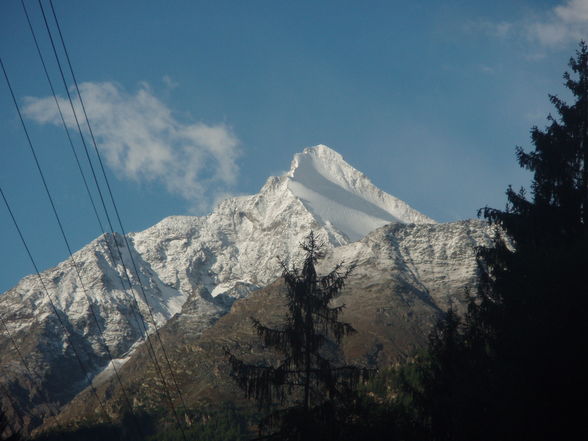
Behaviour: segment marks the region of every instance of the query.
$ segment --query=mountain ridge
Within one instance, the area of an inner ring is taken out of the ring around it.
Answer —
[[[128,250],[124,248],[124,238],[117,233],[100,236],[74,254],[85,284],[91,289],[92,306],[88,303],[76,274],[68,260],[41,273],[76,344],[81,348],[89,373],[80,372],[68,341],[61,331],[35,276],[27,276],[0,297],[0,309],[16,342],[22,347],[25,358],[37,376],[39,381],[29,379],[8,337],[0,334],[0,348],[5,355],[0,365],[4,372],[0,381],[14,396],[12,401],[3,398],[2,405],[10,418],[17,419],[18,410],[28,414],[20,424],[27,430],[36,427],[48,416],[47,403],[59,409],[83,390],[86,374],[105,382],[112,371],[105,343],[121,369],[135,357],[135,352],[144,345],[146,333],[133,306],[135,296],[148,333],[173,321],[185,323],[182,332],[194,339],[229,312],[233,303],[274,282],[282,274],[277,256],[288,265],[298,261],[302,254],[299,245],[311,229],[324,244],[327,252],[346,246],[364,246],[351,240],[365,231],[382,228],[390,219],[412,221],[398,231],[427,231],[433,236],[445,228],[397,199],[379,190],[361,173],[345,162],[340,154],[320,144],[294,156],[290,172],[280,177],[270,177],[257,194],[224,199],[208,216],[169,216],[148,229],[126,236],[139,273],[124,273],[134,267]],[[410,262],[399,256],[402,263],[398,274],[404,285],[415,287],[422,275],[411,274]],[[448,228],[448,239],[474,246],[459,230]],[[437,279],[444,263],[430,269],[422,268],[425,278]],[[416,246],[424,256],[431,248],[422,233]],[[446,307],[445,294],[440,294],[439,299],[428,300],[437,309]],[[101,336],[92,320],[92,307],[105,330]],[[387,245],[383,249],[398,256],[410,255],[404,250],[392,251]],[[111,255],[109,248],[119,248],[122,257]],[[459,279],[456,284],[442,282],[447,286],[462,286],[466,279]],[[154,311],[155,325],[150,319],[150,307]],[[475,229],[482,231],[486,228],[480,224]],[[421,291],[410,288],[413,296]],[[334,200],[329,196],[346,195]],[[350,221],[341,224],[341,217]]]
[[[345,304],[342,320],[350,323],[358,332],[343,341],[343,354],[348,362],[373,367],[384,367],[405,360],[426,344],[428,331],[439,314],[451,307],[462,312],[466,309],[466,289],[473,289],[477,280],[476,245],[489,245],[493,229],[482,221],[474,220],[443,224],[392,224],[379,228],[358,242],[330,249],[317,267],[319,273],[326,273],[339,262],[356,263],[337,304]],[[211,405],[229,399],[242,400],[242,395],[230,379],[224,347],[251,361],[272,363],[251,325],[251,316],[272,327],[280,326],[284,311],[283,284],[278,280],[234,302],[229,312],[216,320],[200,333],[189,333],[194,317],[190,311],[184,311],[168,321],[162,329],[163,339],[173,347],[169,355],[183,395],[189,406]],[[158,385],[159,381],[152,368],[144,345],[121,371],[123,381],[128,388],[136,392],[135,399],[142,407],[154,409],[167,406]],[[60,424],[71,424],[92,414],[95,404],[91,391],[86,389],[64,408],[58,419],[49,422],[48,427]],[[110,414],[120,415],[125,409],[121,390],[112,377],[97,385],[98,394],[106,399]],[[435,274],[442,272],[446,277],[440,278]]]

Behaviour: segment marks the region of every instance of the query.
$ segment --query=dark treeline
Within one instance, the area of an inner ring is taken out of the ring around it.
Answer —
[[[97,424],[90,421],[71,428],[54,429],[33,439],[37,441],[178,441],[188,440],[193,441],[243,441],[251,439],[255,432],[251,427],[259,418],[247,409],[238,409],[233,403],[222,403],[213,408],[203,408],[186,412],[190,417],[181,431],[170,416],[162,412],[148,413],[132,416],[126,414],[119,423],[108,423]],[[136,428],[137,419],[141,427],[140,434]]]
[[[471,299],[467,315],[462,319],[450,311],[432,333],[427,356],[415,365],[417,373],[403,390],[412,397],[414,416],[430,440],[566,440],[571,434],[588,436],[584,422],[588,408],[585,401],[587,364],[588,322],[586,318],[588,297],[588,48],[582,41],[574,59],[570,60],[571,73],[564,73],[565,84],[576,101],[569,105],[556,96],[549,96],[559,116],[548,116],[548,125],[543,131],[534,126],[530,131],[534,150],[529,152],[516,148],[519,165],[533,173],[531,189],[515,192],[511,187],[507,191],[508,204],[505,210],[486,208],[481,210],[481,216],[499,227],[493,247],[479,250],[478,256],[481,272],[481,281],[477,295]]]
[[[532,152],[517,148],[518,164],[533,173],[530,189],[507,190],[507,206],[503,211],[486,207],[479,214],[497,227],[493,246],[478,250],[480,281],[477,291],[468,294],[469,309],[463,318],[451,310],[439,320],[430,335],[428,348],[404,366],[383,370],[358,386],[357,382],[366,372],[347,365],[336,365],[320,354],[328,336],[335,344],[354,329],[338,321],[339,309],[328,306],[346,279],[335,271],[325,278],[318,278],[313,265],[320,256],[314,243],[307,244],[307,259],[301,272],[284,272],[289,292],[289,317],[285,329],[270,329],[253,322],[261,339],[284,356],[279,366],[251,366],[230,355],[235,377],[248,394],[262,404],[278,401],[260,434],[254,433],[264,419],[224,406],[195,422],[186,435],[191,440],[241,440],[254,438],[282,440],[330,440],[483,441],[587,439],[586,416],[588,320],[588,305],[588,48],[583,41],[569,64],[572,73],[564,73],[565,84],[575,100],[570,104],[555,96],[549,96],[558,116],[549,116],[546,129],[531,128]],[[74,432],[47,434],[38,439],[128,439],[122,426],[87,426]],[[148,439],[174,440],[183,438],[174,428],[152,427]]]
[[[412,362],[374,378],[362,394],[349,394],[335,402],[326,397],[314,409],[319,412],[327,402],[340,410],[336,420],[324,418],[324,424],[337,425],[337,431],[299,432],[305,436],[296,436],[292,429],[279,439],[344,439],[451,440],[557,440],[580,435],[588,437],[585,421],[588,406],[584,403],[587,389],[588,299],[588,48],[583,41],[569,64],[572,72],[564,74],[565,85],[576,99],[571,105],[556,96],[549,96],[558,117],[549,116],[545,130],[531,128],[532,151],[516,150],[519,165],[533,173],[531,189],[516,191],[508,187],[506,210],[483,208],[479,214],[497,227],[493,246],[478,250],[480,281],[477,292],[470,296],[467,314],[462,318],[451,310],[439,321],[431,333],[427,350]],[[307,412],[300,425],[316,425],[317,412]],[[283,426],[274,433],[285,433]]]
[[[574,59],[570,60],[571,73],[564,73],[565,84],[576,100],[570,105],[555,96],[549,96],[559,116],[548,116],[548,125],[544,130],[534,127],[530,131],[534,150],[529,153],[517,147],[517,157],[520,165],[533,173],[531,189],[518,191],[508,188],[506,210],[484,208],[479,213],[498,228],[493,246],[478,251],[481,278],[478,291],[470,298],[467,315],[459,317],[451,310],[441,319],[431,334],[428,350],[412,363],[398,370],[389,383],[396,390],[396,439],[447,440],[556,440],[587,436],[585,425],[588,360],[585,351],[588,340],[588,323],[586,316],[588,299],[588,48],[582,41]]]

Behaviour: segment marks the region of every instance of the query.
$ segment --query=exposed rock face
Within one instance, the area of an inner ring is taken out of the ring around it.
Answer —
[[[394,224],[380,228],[358,242],[332,249],[317,269],[327,272],[340,261],[357,263],[338,301],[346,305],[342,319],[352,324],[358,332],[344,340],[343,355],[348,361],[367,366],[384,366],[401,361],[426,343],[429,330],[436,317],[451,304],[458,309],[464,306],[465,288],[473,288],[476,282],[476,266],[474,245],[489,245],[490,228],[480,221],[466,221],[447,224],[425,225],[408,225]],[[169,321],[162,329],[162,335],[185,402],[190,406],[243,397],[229,378],[225,347],[247,359],[271,362],[271,357],[260,344],[251,325],[250,317],[255,317],[270,327],[279,325],[285,312],[283,283],[279,280],[235,302],[228,313],[201,332],[193,332],[198,315],[186,309]],[[152,362],[144,346],[137,350],[131,359],[121,370],[126,389],[133,391],[135,404],[150,408],[167,407],[166,398]],[[73,400],[51,424],[72,422],[95,411],[97,401],[87,389]],[[114,378],[110,377],[97,385],[99,396],[105,400],[112,415],[120,415],[125,407],[121,390]],[[178,407],[182,404],[172,387],[171,392]],[[167,381],[171,383],[170,374],[166,370]]]
[[[99,237],[74,255],[83,283],[69,260],[40,274],[69,333],[65,334],[36,275],[25,277],[17,286],[0,296],[0,312],[30,371],[29,375],[6,331],[0,334],[0,383],[8,392],[1,403],[12,420],[30,430],[69,402],[87,386],[87,376],[94,379],[113,413],[121,409],[106,347],[117,361],[124,382],[130,384],[135,404],[156,405],[162,393],[150,391],[156,383],[144,342],[158,325],[172,363],[179,368],[178,378],[192,403],[198,402],[211,387],[225,394],[222,363],[218,357],[219,341],[247,340],[249,321],[241,310],[264,319],[279,318],[279,288],[262,289],[278,279],[281,272],[276,256],[288,263],[296,263],[302,255],[298,245],[311,229],[324,241],[328,256],[323,265],[330,266],[341,260],[358,265],[341,300],[347,304],[346,317],[360,332],[346,343],[347,356],[370,363],[385,363],[402,358],[423,343],[434,316],[450,304],[460,305],[464,289],[475,282],[474,246],[488,243],[488,226],[476,220],[440,225],[393,197],[381,191],[328,147],[318,146],[297,154],[287,175],[269,178],[259,194],[228,199],[220,203],[210,215],[202,217],[173,216],[142,232],[129,234],[130,251],[123,246],[124,238],[118,234]],[[62,420],[81,415],[91,401],[85,391],[65,409]],[[71,345],[80,353],[86,372],[81,370]],[[130,252],[138,270],[136,274]]]

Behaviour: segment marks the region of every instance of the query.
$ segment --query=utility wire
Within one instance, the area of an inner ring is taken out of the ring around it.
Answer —
[[[19,347],[14,338],[8,327],[6,322],[0,314],[0,322],[2,323],[5,332],[8,336],[17,353],[29,376],[29,380],[33,383],[36,383],[33,379],[33,374],[29,367],[27,362],[19,348]]]
[[[70,145],[83,180],[102,234],[106,235],[105,242],[110,256],[113,263],[116,262],[109,240],[102,223],[86,181],[84,173],[80,163],[64,119],[62,111],[56,96],[55,91],[47,71],[46,66],[25,6],[23,1],[23,5],[29,26],[37,47],[37,51],[43,65],[44,70],[61,117],[62,122],[70,143]],[[122,264],[124,273],[126,277],[136,308],[131,304],[139,328],[143,328],[143,334],[148,336],[148,330],[141,313],[134,293],[132,290],[132,284],[128,278],[126,266],[117,245],[118,256]],[[97,181],[96,177],[84,138],[81,132],[79,124],[67,86],[64,80],[64,86],[68,94],[69,102],[78,127],[86,155],[90,165],[105,212],[110,226],[111,224],[101,191]],[[148,352],[152,361],[156,356],[150,340],[148,346]],[[127,290],[120,274],[116,272],[124,292],[128,295]],[[58,59],[58,63],[63,79],[63,73]],[[116,237],[113,236],[113,240],[116,246]],[[53,50],[56,51],[52,41]],[[45,15],[43,14],[46,25]],[[158,371],[161,368],[157,367]],[[51,40],[51,34],[49,34]],[[157,364],[156,358],[155,363]]]
[[[31,253],[26,241],[16,220],[9,204],[0,185],[0,194],[8,211],[29,258],[35,270],[36,275],[49,302],[52,310],[56,316],[63,331],[69,345],[73,349],[74,355],[85,378],[87,383],[95,397],[106,419],[110,419],[110,418],[104,404],[100,398],[91,380],[88,372],[75,345],[73,343],[71,333],[67,328],[57,308],[41,275],[37,265]],[[1,58],[0,59],[0,64],[4,73],[6,78],[7,78],[5,70]]]
[[[179,389],[164,346],[159,333],[152,309],[147,297],[131,250],[116,206],[113,199],[112,194],[102,163],[100,156],[99,158],[100,162],[110,195],[120,224],[123,231],[123,238],[127,247],[144,299],[153,322],[154,327],[165,357],[177,390],[183,403],[183,398]],[[90,165],[92,169],[92,173],[100,195],[110,227],[113,230],[104,201],[96,175],[92,166],[92,162],[89,157],[86,145],[76,112],[67,85],[60,62],[46,17],[43,6],[40,0],[39,5],[41,9],[47,30],[48,31],[52,46],[59,68],[60,72],[76,122]],[[147,334],[147,340],[153,352],[156,368],[159,372],[161,378],[167,395],[169,400],[170,406],[176,418],[178,424],[182,432],[183,437],[185,438],[185,434],[178,415],[170,395],[168,391],[165,379],[157,361],[148,333]],[[75,79],[67,51],[52,3],[51,4],[54,18],[56,22],[69,65],[78,93],[82,106],[84,106],[79,93],[79,88]],[[91,130],[85,109],[83,108],[87,123]],[[92,133],[91,133],[94,143],[96,143]],[[124,262],[121,255],[121,262]],[[98,154],[97,148],[95,144],[95,148]],[[125,275],[128,277],[125,270]],[[130,279],[129,284],[131,287]]]
[[[43,56],[26,7],[24,0],[20,0],[27,20],[28,25],[34,41],[38,55],[42,64],[44,72],[46,77],[59,113],[62,124],[67,136],[69,144],[82,178],[86,191],[91,203],[93,210],[100,225],[101,230],[104,231],[94,200],[91,193],[75,148],[60,105]]]
[[[2,323],[5,332],[9,338],[22,363],[25,368],[26,372],[25,374],[31,382],[31,384],[37,384],[43,393],[49,412],[52,416],[56,417],[58,413],[54,406],[50,405],[50,399],[46,389],[43,385],[43,382],[39,375],[35,375],[30,368],[12,333],[10,331],[6,322],[2,316],[0,316],[0,322]],[[14,411],[18,416],[20,418],[23,429],[25,425],[23,416],[20,411],[22,411],[32,418],[36,418],[31,413],[16,404],[17,400],[13,398],[5,385],[1,384],[0,385],[11,404]],[[63,440],[63,435],[59,437]],[[36,376],[36,380],[32,378]]]
[[[140,285],[141,290],[149,311],[155,330],[158,339],[172,377],[175,386],[184,408],[187,408],[172,368],[155,320],[153,312],[145,292],[143,284],[140,278],[136,263],[130,248],[125,230],[107,177],[104,166],[95,138],[86,110],[84,103],[72,65],[55,10],[52,0],[49,0],[54,19],[56,24],[62,45],[68,64],[69,69],[76,88],[77,93],[83,112],[85,119],[93,144],[108,191],[124,240],[130,256],[133,267]],[[40,5],[42,0],[38,0]]]
[[[88,149],[73,102],[61,64],[54,42],[52,34],[41,1],[39,0],[39,4],[47,31],[62,80],[67,95],[71,110],[75,120],[77,128],[92,174],[110,230],[114,235],[114,230],[103,195]],[[128,275],[129,272],[126,267],[115,237],[113,236],[119,258],[123,267],[125,276],[133,295],[133,299],[137,309],[137,313],[142,322],[145,334],[148,335],[148,329],[139,308],[138,302],[132,289],[132,283]],[[149,338],[147,338],[152,351],[155,354],[154,350]],[[158,364],[156,358],[154,363]],[[157,370],[162,370],[158,366]],[[111,252],[111,258],[114,260]],[[108,239],[106,242],[109,245]],[[165,380],[162,379],[165,385]]]
[[[60,217],[55,206],[53,198],[49,189],[43,172],[27,129],[21,114],[20,109],[14,95],[3,64],[2,63],[3,70],[13,98],[14,104],[17,110],[29,144],[30,150],[33,155],[37,169],[40,175],[55,218],[68,252],[73,266],[80,282],[81,287],[89,306],[90,311],[98,330],[98,336],[112,364],[117,377],[121,385],[123,394],[131,410],[132,415],[134,416],[131,405],[115,365],[113,356],[103,336],[103,330],[94,308],[94,304],[86,288],[78,265],[73,255],[73,252],[66,234]],[[140,425],[135,418],[138,430],[141,430]]]
[[[76,123],[92,173],[104,210],[111,231],[114,231],[112,224],[103,196],[87,147],[73,101],[66,82],[65,77],[46,16],[43,6],[40,0],[38,1],[51,44],[59,69],[60,73]],[[153,360],[161,380],[172,410],[181,428],[181,424],[174,405],[162,370],[157,359],[156,353],[150,338],[146,324],[143,322],[148,344],[153,355]],[[147,297],[129,245],[126,238],[126,234],[123,230],[123,237],[136,273],[138,281],[155,328],[157,331],[157,326]],[[124,269],[124,273],[131,288],[132,286],[122,255],[115,240],[120,259]],[[134,292],[131,289],[138,312],[140,309],[137,300],[134,296]],[[53,10],[54,18],[57,20],[54,8]],[[62,36],[60,28],[58,28],[61,38]],[[76,81],[76,87],[79,93],[79,89]],[[70,67],[69,58],[68,54],[66,53]],[[55,22],[59,27],[59,22]],[[84,114],[87,116],[84,108]]]
[[[0,384],[4,394],[7,398],[10,403],[11,404],[15,414],[17,415],[21,422],[21,427],[25,426],[24,418],[16,404],[15,400],[7,388],[4,384]],[[13,425],[6,415],[6,413],[2,412],[4,417],[6,418],[6,423],[8,427],[12,433],[12,436],[19,436],[19,431],[15,429]],[[30,413],[26,412],[29,416],[29,417],[34,418]],[[16,438],[19,439],[21,438]]]
[[[98,222],[100,229],[104,234],[104,228],[99,216],[82,168],[65,121],[61,107],[58,100],[41,51],[27,10],[24,1],[20,0],[32,35],[34,40],[38,55],[42,64],[44,72],[60,115],[63,127],[66,132],[70,147],[74,156],[88,196],[91,202],[95,216]],[[88,295],[82,279],[68,244],[68,249],[76,270],[96,324],[104,347],[111,362],[117,380],[121,387],[123,396],[126,404],[133,418],[139,434],[143,435],[141,427],[134,412],[127,392],[123,384],[117,367],[114,361],[114,358],[103,336],[104,330],[101,326],[98,320],[91,300]],[[106,243],[110,251],[110,244],[106,236]],[[114,264],[114,259],[111,251],[111,257]],[[121,282],[124,290],[124,284],[121,277]]]
[[[54,54],[68,99],[72,113],[74,117],[87,160],[88,160],[95,184],[108,222],[111,231],[114,233],[114,229],[108,213],[101,188],[96,175],[84,136],[82,131],[77,113],[73,104],[73,100],[70,93],[56,48],[53,38],[42,3],[39,0],[39,4]],[[132,290],[132,284],[128,276],[126,266],[123,259],[117,244],[116,237],[112,237],[117,246],[118,256],[124,269],[124,273],[126,277],[134,299],[134,302],[137,307],[137,313],[142,321],[145,334],[148,335],[148,329],[140,312],[140,308]],[[108,239],[106,243],[110,250]],[[150,342],[151,350],[155,353]],[[111,258],[114,260],[111,253]],[[162,379],[165,385],[165,380]]]
[[[59,112],[63,127],[65,131],[73,154],[85,187],[86,191],[91,203],[101,233],[106,235],[106,232],[99,215],[91,193],[82,167],[75,148],[60,105],[48,71],[41,51],[25,5],[24,0],[20,0],[28,22],[29,28],[33,37],[36,46],[37,52],[41,62],[55,102]],[[107,236],[105,241],[112,261],[114,263],[115,259]],[[121,276],[118,272],[116,272],[125,293],[128,294]],[[138,324],[143,320],[139,312],[134,312],[139,315],[139,319],[136,318]]]

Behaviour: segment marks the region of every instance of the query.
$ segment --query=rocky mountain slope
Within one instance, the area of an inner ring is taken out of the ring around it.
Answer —
[[[448,224],[424,225],[391,224],[376,230],[358,242],[332,249],[318,268],[325,273],[340,261],[358,264],[338,301],[346,305],[342,319],[352,324],[358,332],[344,340],[342,356],[352,363],[373,367],[382,367],[404,360],[426,343],[428,331],[438,314],[450,305],[458,309],[463,308],[465,288],[474,288],[477,276],[474,247],[481,244],[488,244],[489,228],[480,221],[464,221]],[[242,399],[242,395],[230,378],[225,352],[226,347],[244,359],[271,362],[271,357],[261,345],[251,325],[251,316],[267,325],[278,326],[286,309],[283,300],[284,286],[278,281],[234,303],[230,311],[202,333],[196,334],[189,332],[193,325],[193,312],[188,306],[162,328],[163,338],[182,395],[182,400],[171,386],[171,393],[176,406],[182,408],[183,402],[192,407]],[[168,404],[164,389],[146,347],[142,346],[121,370],[125,390],[133,391],[135,406],[148,409],[166,408]],[[85,390],[63,409],[59,417],[48,422],[48,426],[72,423],[90,415],[98,419],[103,418],[92,391]],[[107,405],[110,416],[119,417],[127,410],[120,386],[112,376],[96,382],[98,394]],[[171,374],[167,370],[164,376],[171,385]],[[156,349],[159,359],[163,359],[161,351]]]
[[[293,264],[302,255],[298,245],[311,229],[325,242],[329,256],[325,265],[341,260],[358,263],[344,299],[349,319],[363,335],[353,350],[353,340],[346,346],[349,356],[383,363],[400,358],[422,343],[434,315],[452,303],[459,304],[465,286],[470,286],[475,280],[474,246],[488,242],[488,228],[478,221],[439,225],[401,201],[377,189],[364,175],[346,163],[339,154],[325,146],[317,146],[295,155],[290,171],[282,177],[270,177],[258,194],[227,199],[219,204],[210,215],[202,217],[173,216],[142,232],[129,234],[130,250],[123,247],[123,238],[117,234],[99,237],[74,255],[83,283],[69,260],[40,274],[67,330],[65,334],[36,275],[23,278],[18,285],[0,296],[0,313],[7,327],[0,336],[0,384],[5,392],[1,404],[13,421],[29,430],[56,413],[81,392],[77,400],[63,411],[63,420],[80,415],[78,411],[91,401],[85,398],[87,378],[93,378],[100,392],[116,398],[117,390],[107,351],[115,358],[124,382],[135,384],[135,401],[156,404],[156,400],[142,399],[141,385],[151,385],[144,341],[158,326],[173,364],[179,365],[193,359],[182,352],[216,338],[229,339],[247,321],[237,313],[267,297],[268,306],[257,311],[260,316],[274,317],[275,288],[262,289],[278,279],[281,270],[276,257]],[[196,403],[202,390],[213,387],[209,380],[195,381],[189,364],[180,370],[181,386],[195,390],[190,399]],[[198,349],[200,363],[210,365],[214,374],[223,371],[212,355]],[[81,370],[72,348],[80,354],[86,371]],[[114,398],[109,405],[114,413],[121,405]],[[227,329],[227,323],[242,323],[235,328]],[[138,271],[133,271],[132,255]]]

